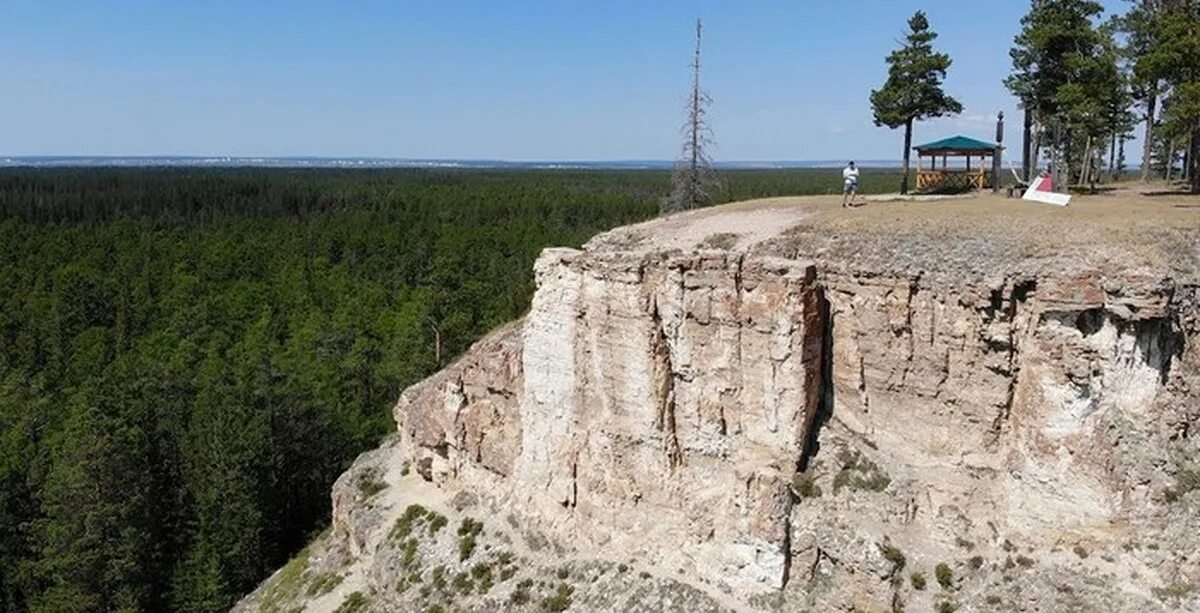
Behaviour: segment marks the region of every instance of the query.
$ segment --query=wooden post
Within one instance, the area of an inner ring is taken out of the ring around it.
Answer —
[[[1001,110],[997,115],[996,138],[996,146],[992,154],[993,158],[992,163],[992,188],[993,194],[999,194],[1000,190],[1000,178],[1002,170],[1002,162],[1001,158],[1003,149],[1004,127],[1004,114]]]
[[[923,157],[919,151],[917,156],[916,177],[916,188],[919,192],[922,188],[922,159]]]

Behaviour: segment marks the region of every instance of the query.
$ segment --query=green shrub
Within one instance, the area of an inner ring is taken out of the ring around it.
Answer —
[[[373,470],[368,470],[360,475],[357,483],[358,489],[364,500],[372,497],[381,491],[387,488],[387,484],[379,476],[377,471]]]
[[[408,538],[417,524],[424,519],[427,513],[426,509],[420,505],[416,504],[412,504],[407,507],[403,515],[397,519],[389,533],[389,539],[399,540]]]
[[[474,583],[467,572],[458,572],[455,576],[452,582],[453,588],[458,592],[465,595],[471,593],[474,588]]]
[[[486,563],[481,562],[474,565],[471,569],[471,576],[478,585],[480,593],[487,593],[491,588],[493,584],[493,571],[491,565]]]
[[[954,613],[957,609],[956,605],[949,601],[942,601],[938,604],[936,609],[938,613]]]
[[[471,556],[476,547],[476,537],[482,532],[482,523],[478,522],[468,516],[462,520],[457,532],[460,538],[459,547],[460,561],[465,561]]]
[[[445,574],[446,570],[445,566],[439,565],[432,570],[431,577],[431,582],[434,588],[440,591],[445,591],[446,583]]]
[[[946,563],[939,563],[935,568],[935,576],[939,584],[944,588],[948,589],[952,587],[954,578],[952,569]]]
[[[411,569],[419,566],[418,553],[418,543],[416,539],[410,538],[405,541],[402,545],[402,564],[404,568]]]
[[[911,574],[910,579],[913,588],[919,591],[922,591],[926,589],[927,582],[925,576],[919,572],[915,572]]]
[[[529,603],[531,600],[530,590],[534,582],[528,578],[519,582],[509,598],[509,602],[516,605],[523,605]]]
[[[357,591],[350,594],[344,602],[336,609],[334,613],[356,613],[363,610],[368,606],[370,601],[362,592]]]
[[[335,573],[324,573],[318,575],[313,578],[306,591],[308,596],[320,596],[328,593],[343,581],[343,576]]]
[[[459,543],[459,557],[460,561],[465,561],[471,556],[475,549],[477,544],[475,535],[471,534],[466,535],[461,537]]]
[[[800,500],[817,497],[821,496],[822,492],[813,475],[806,471],[806,472],[796,474],[793,480],[792,492]]]
[[[431,536],[437,534],[440,530],[446,526],[448,522],[447,518],[439,513],[434,512],[430,512],[428,516],[428,531]]]
[[[308,577],[308,567],[311,555],[311,545],[302,550],[290,560],[285,565],[266,585],[263,589],[260,608],[265,613],[276,613],[282,610],[283,603],[290,600],[298,595]]]
[[[572,597],[574,588],[564,583],[560,583],[557,587],[555,593],[545,597],[541,600],[540,605],[543,610],[557,613],[566,610],[572,603]]]
[[[1170,503],[1175,502],[1185,495],[1197,489],[1200,489],[1200,469],[1192,468],[1181,470],[1176,476],[1176,486],[1166,489],[1163,494],[1163,501]]]
[[[893,564],[893,572],[898,572],[902,570],[906,564],[906,558],[901,550],[889,544],[877,544],[884,558]]]
[[[1152,588],[1152,593],[1159,599],[1164,601],[1181,599],[1186,596],[1194,590],[1196,586],[1186,583],[1177,582],[1165,585],[1159,588]]]
[[[856,451],[848,450],[843,450],[838,454],[838,459],[842,467],[834,478],[833,487],[835,493],[844,488],[876,492],[884,491],[890,483],[890,478],[879,466]]]

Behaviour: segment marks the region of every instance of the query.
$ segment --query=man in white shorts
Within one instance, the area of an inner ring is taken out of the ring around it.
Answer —
[[[859,171],[856,166],[854,161],[850,161],[847,167],[843,169],[843,179],[844,183],[843,192],[843,207],[852,206],[857,192],[859,176]]]

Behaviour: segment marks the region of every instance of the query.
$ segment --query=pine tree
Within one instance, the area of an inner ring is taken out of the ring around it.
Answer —
[[[1141,93],[1135,86],[1135,77],[1129,51],[1128,40],[1123,47],[1120,40],[1124,25],[1124,17],[1114,17],[1100,29],[1104,35],[1103,64],[1115,68],[1109,94],[1104,101],[1109,143],[1109,175],[1113,181],[1118,181],[1124,170],[1124,143],[1133,136],[1139,118],[1133,111]]]
[[[1134,95],[1142,108],[1144,125],[1141,181],[1150,180],[1153,165],[1152,161],[1155,139],[1154,130],[1157,119],[1156,113],[1162,86],[1160,76],[1149,71],[1145,59],[1155,48],[1158,38],[1158,32],[1156,24],[1157,16],[1162,7],[1162,0],[1129,0],[1135,4],[1120,20],[1121,29],[1126,38],[1125,53],[1131,64],[1131,73],[1130,77]]]
[[[143,611],[161,606],[163,564],[160,554],[160,491],[145,463],[154,459],[152,435],[153,426],[124,387],[116,383],[87,389],[79,397],[48,476],[43,497],[45,517],[41,532],[44,545],[38,571],[48,587],[31,608],[40,611]]]
[[[1078,161],[1078,184],[1094,185],[1097,181],[1100,167],[1096,162],[1102,158],[1107,144],[1115,154],[1116,135],[1131,130],[1132,118],[1128,112],[1132,102],[1127,78],[1120,66],[1121,54],[1115,38],[1115,25],[1110,22],[1096,29],[1094,38],[1095,46],[1080,53],[1074,60],[1075,79],[1060,86],[1054,100],[1060,117],[1069,136],[1063,147],[1067,168],[1075,168],[1071,161]]]
[[[1051,131],[1063,137],[1052,144],[1057,158],[1056,168],[1069,171],[1062,176],[1071,177],[1070,167],[1091,155],[1105,123],[1105,104],[1116,67],[1104,57],[1105,39],[1095,21],[1103,12],[1103,5],[1093,0],[1032,0],[1030,10],[1022,19],[1022,30],[1015,38],[1010,54],[1014,70],[1004,83],[1032,114],[1036,133]]]
[[[935,52],[932,45],[938,35],[931,30],[924,12],[918,11],[908,20],[909,32],[902,47],[892,52],[886,59],[888,66],[888,76],[882,88],[871,92],[870,99],[873,108],[875,125],[895,129],[901,126],[905,128],[903,159],[903,176],[899,193],[907,194],[913,126],[915,121],[962,113],[962,105],[943,91],[942,85],[952,61],[948,54]]]
[[[716,175],[707,149],[713,144],[710,126],[706,118],[711,98],[701,87],[700,81],[701,67],[701,46],[702,24],[698,18],[696,24],[694,58],[692,64],[692,84],[687,106],[687,119],[682,129],[684,140],[681,154],[672,176],[670,193],[661,203],[660,213],[666,214],[711,205],[715,195],[722,187]]]
[[[269,444],[268,417],[263,396],[271,392],[271,388],[255,386],[252,380],[261,364],[265,332],[257,327],[229,352],[211,351],[201,365],[199,376],[204,383],[197,399],[184,446],[187,463],[184,468],[185,487],[193,510],[194,539],[176,580],[176,591],[171,598],[180,606],[191,603],[217,603],[216,611],[231,606],[239,595],[251,589],[264,570],[264,533],[267,521],[264,472]]]
[[[1190,181],[1189,188],[1192,193],[1200,193],[1200,0],[1162,0],[1158,7],[1148,18],[1148,26],[1154,33],[1153,39],[1135,59],[1135,65],[1146,80],[1157,80],[1163,87],[1162,122],[1169,131],[1179,135],[1187,152],[1188,167],[1184,170]]]

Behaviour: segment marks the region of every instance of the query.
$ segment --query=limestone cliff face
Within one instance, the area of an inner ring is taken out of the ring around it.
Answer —
[[[818,408],[822,360],[822,304],[812,263],[718,253],[657,258],[597,257],[574,250],[548,250],[537,263],[538,292],[524,324],[484,343],[455,368],[405,393],[395,412],[420,464],[428,465],[431,477],[479,492],[554,535],[615,558],[634,556],[714,581],[744,587],[781,588],[787,575],[790,501],[789,487]]]
[[[1183,372],[1194,369],[1196,289],[1159,277],[1082,274],[991,279],[958,284],[860,271],[824,273],[814,262],[727,252],[672,254],[593,253],[548,250],[537,264],[538,290],[525,322],[480,345],[460,365],[405,393],[395,413],[418,464],[425,463],[433,481],[477,492],[555,537],[605,557],[645,560],[744,596],[783,588],[788,581],[811,581],[832,546],[821,544],[821,526],[832,516],[875,520],[888,529],[858,529],[870,544],[901,541],[938,559],[953,557],[956,542],[1005,539],[1048,547],[1097,537],[1119,546],[1139,529],[1138,518],[1169,483],[1170,440],[1186,432],[1197,412]],[[868,457],[881,495],[852,493],[830,510],[834,496],[797,501],[792,486],[798,472],[824,460],[852,486],[861,471],[823,447]],[[857,587],[882,606],[893,591],[873,578]]]
[[[553,543],[556,557],[634,564],[667,582],[639,593],[624,574],[575,595],[591,609],[926,610],[945,602],[977,610],[1200,610],[1200,465],[1200,289],[1193,262],[1122,267],[1120,258],[1021,258],[991,252],[989,266],[971,266],[962,239],[942,247],[946,262],[871,256],[845,257],[830,250],[865,238],[833,231],[780,233],[814,213],[803,208],[693,214],[667,228],[636,226],[598,237],[582,250],[547,249],[536,263],[537,290],[528,316],[479,342],[459,362],[404,392],[394,411],[400,439],[356,464],[335,489],[333,536],[372,569],[365,585],[391,607],[423,603],[394,594],[396,552],[382,537],[400,506],[365,502],[353,484],[365,473],[412,468],[433,491],[467,496],[518,540]],[[464,603],[467,609],[522,608],[518,598]],[[661,596],[677,583],[693,590],[684,602]],[[772,229],[755,229],[754,214]],[[720,232],[748,225],[740,236]]]

